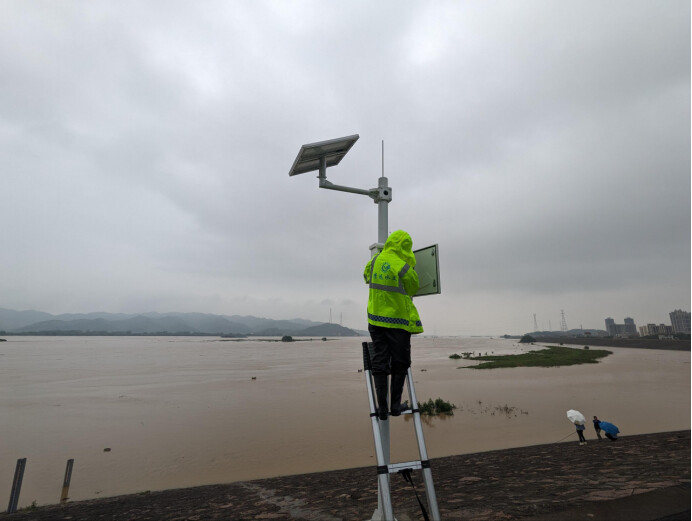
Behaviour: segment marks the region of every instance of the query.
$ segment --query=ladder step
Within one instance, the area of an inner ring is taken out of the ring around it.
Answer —
[[[406,469],[415,470],[419,470],[423,468],[421,461],[413,461],[409,462],[404,462],[400,463],[390,464],[387,467],[390,474],[399,472]]]

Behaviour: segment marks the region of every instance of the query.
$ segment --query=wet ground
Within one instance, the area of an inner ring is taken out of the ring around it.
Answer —
[[[432,470],[441,518],[447,520],[491,521],[499,520],[564,521],[574,520],[609,521],[678,521],[690,519],[690,430],[620,437],[619,441],[593,440],[581,446],[575,441],[432,459]],[[142,520],[189,521],[216,520],[370,520],[377,505],[377,480],[374,466],[369,467],[299,475],[90,500],[25,510],[12,515],[0,514],[0,521],[107,520],[129,521]],[[400,476],[392,475],[393,508],[399,521],[424,519],[412,488]],[[424,493],[420,475],[413,473],[416,488],[424,503]]]

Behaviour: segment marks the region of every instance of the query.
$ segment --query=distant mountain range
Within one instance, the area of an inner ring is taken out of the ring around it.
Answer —
[[[159,313],[119,314],[109,313],[65,314],[55,315],[33,310],[19,311],[0,308],[0,334],[75,334],[134,335],[177,334],[194,335],[257,336],[367,336],[368,332],[355,330],[331,323],[320,323],[302,319],[279,320],[237,315],[229,316],[199,313]]]

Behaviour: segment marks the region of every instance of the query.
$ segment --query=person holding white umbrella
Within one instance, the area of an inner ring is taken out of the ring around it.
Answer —
[[[586,440],[583,433],[585,429],[585,428],[584,424],[576,424],[576,430],[580,440],[580,445],[584,445],[586,444]]]
[[[574,410],[567,411],[567,416],[570,421],[575,424],[577,433],[580,441],[579,444],[584,445],[586,444],[586,440],[583,433],[585,429],[585,418],[583,414],[578,411]]]

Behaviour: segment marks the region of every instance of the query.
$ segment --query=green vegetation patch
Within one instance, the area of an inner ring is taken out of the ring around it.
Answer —
[[[422,403],[418,401],[418,407],[421,415],[435,416],[438,415],[448,415],[450,416],[454,414],[453,410],[457,408],[455,405],[438,397],[436,400],[429,399],[427,402]]]
[[[613,353],[607,350],[587,350],[570,348],[562,346],[552,346],[544,349],[521,354],[500,356],[500,355],[481,356],[469,358],[471,360],[479,360],[484,362],[478,365],[468,367],[474,369],[486,369],[520,367],[551,367],[575,365],[589,363],[598,363],[598,360]]]

